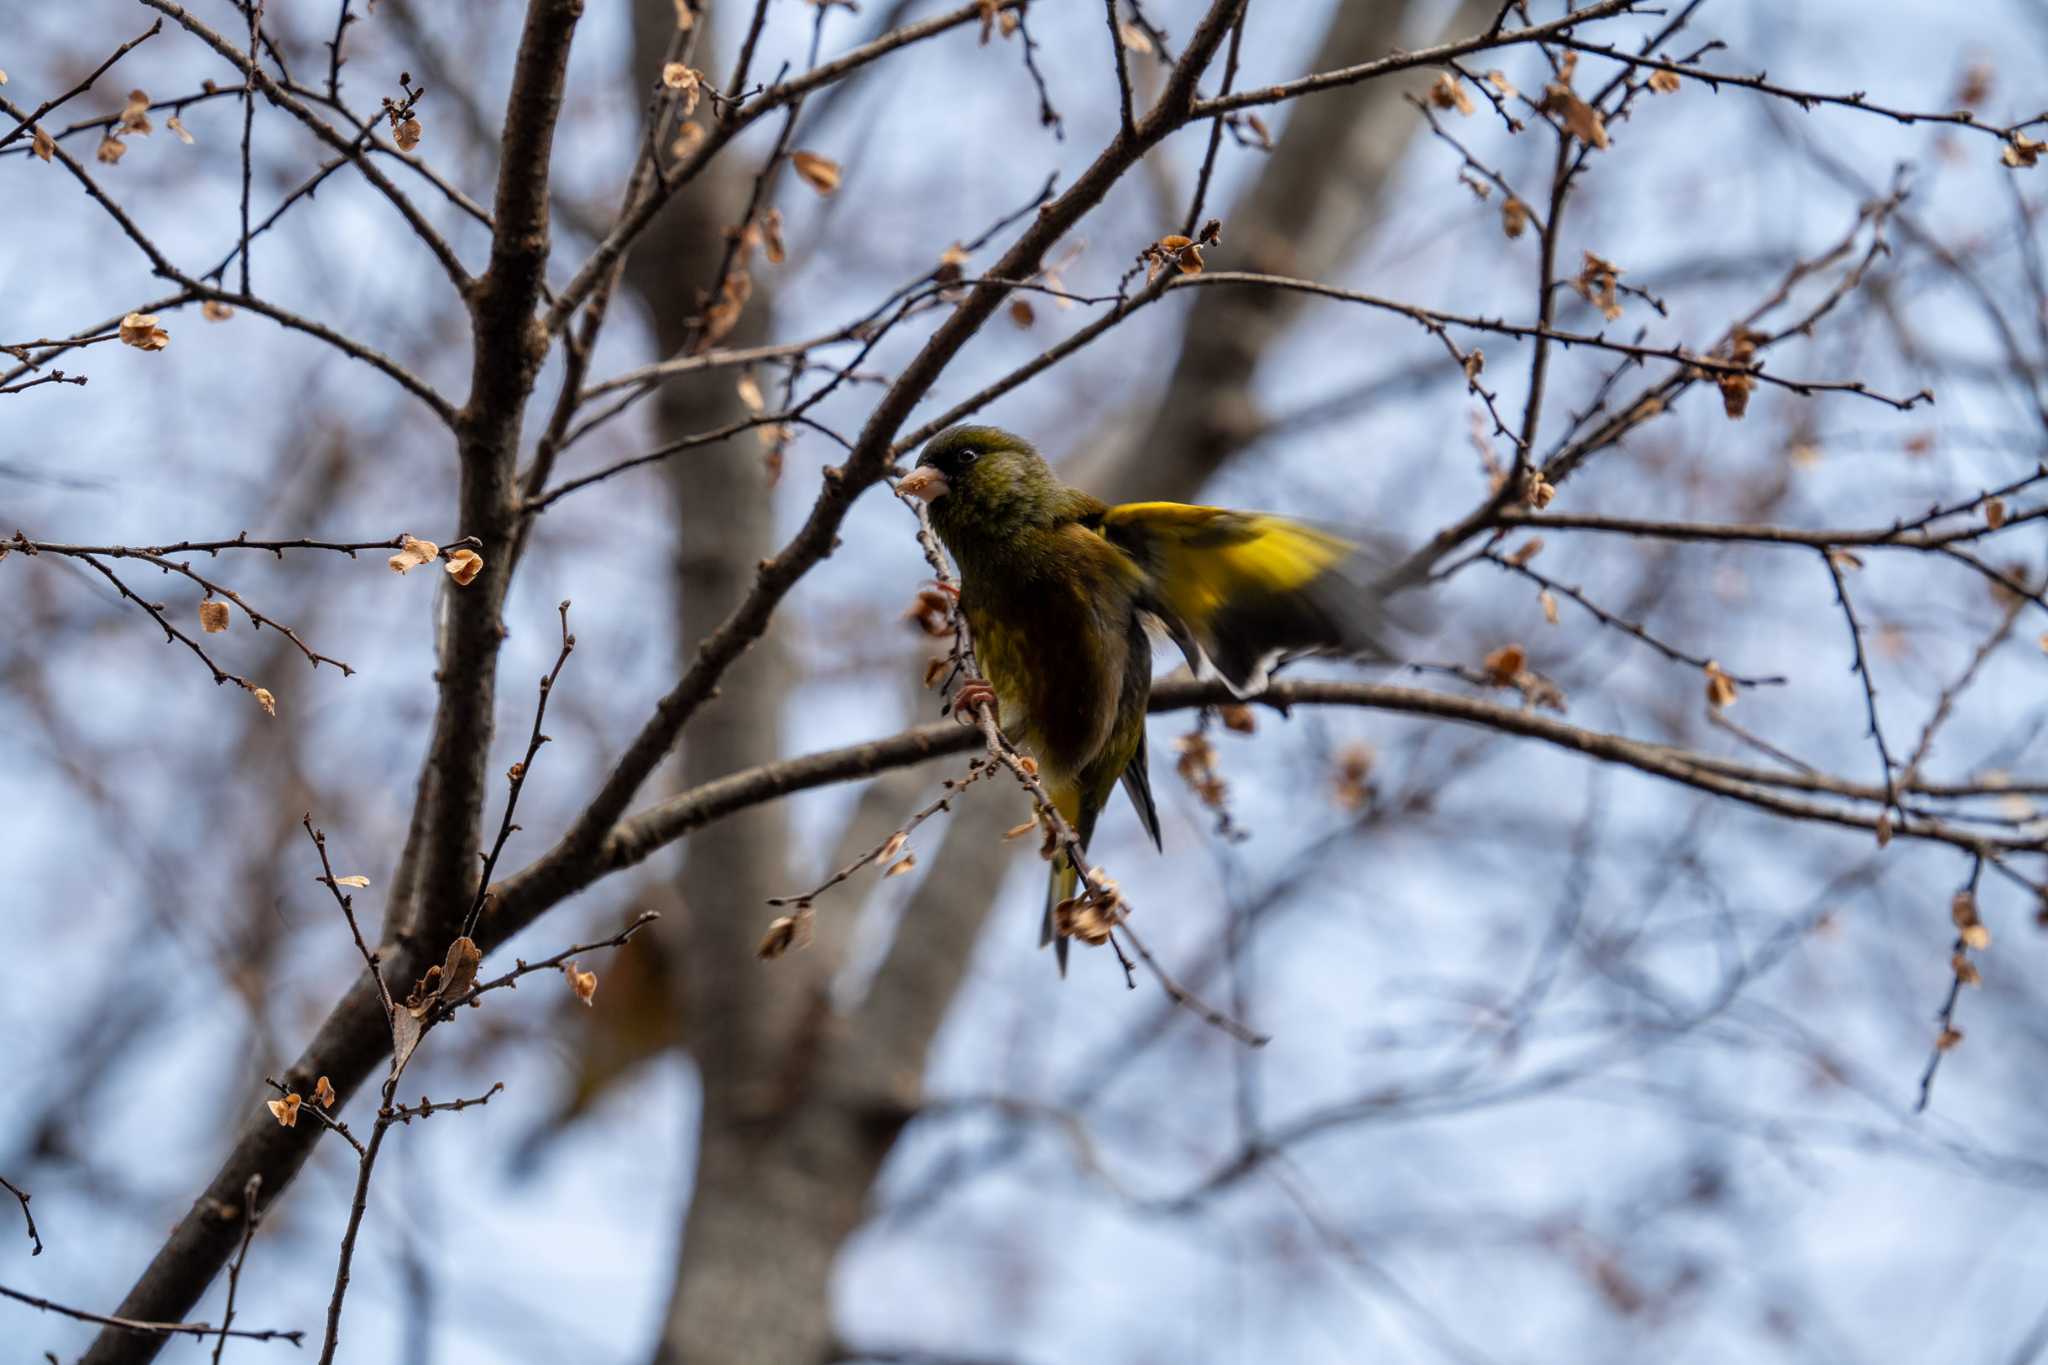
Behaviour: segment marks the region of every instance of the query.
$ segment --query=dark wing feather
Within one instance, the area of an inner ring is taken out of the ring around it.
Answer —
[[[1150,786],[1146,742],[1141,735],[1136,752],[1121,775],[1122,786],[1137,812],[1145,830],[1158,850],[1163,852],[1162,836],[1154,797]]]

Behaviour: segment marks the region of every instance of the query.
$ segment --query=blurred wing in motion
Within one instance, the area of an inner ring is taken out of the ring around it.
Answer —
[[[1276,662],[1299,655],[1325,653],[1377,659],[1390,657],[1378,638],[1386,620],[1380,595],[1368,585],[1360,546],[1326,532],[1272,515],[1164,502],[1112,506],[1101,515],[1100,532],[1141,566],[1151,583],[1145,608],[1158,616],[1197,674],[1219,675],[1238,696],[1260,692]]]

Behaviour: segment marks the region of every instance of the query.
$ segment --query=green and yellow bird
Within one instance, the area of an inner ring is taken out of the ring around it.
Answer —
[[[1273,515],[1164,502],[1111,505],[1061,482],[1029,441],[992,426],[962,425],[933,436],[897,491],[929,502],[930,520],[961,571],[960,605],[1005,734],[1034,756],[1055,806],[1086,845],[1114,787],[1121,781],[1155,847],[1161,833],[1148,775],[1144,732],[1153,653],[1146,623],[1155,622],[1181,648],[1197,675],[1218,676],[1240,697],[1259,692],[1278,660],[1310,652],[1386,657],[1372,635],[1381,621],[1378,595],[1357,581],[1358,545]],[[1068,944],[1055,928],[1054,908],[1075,894],[1079,871],[1062,856],[1054,862],[1041,942],[1053,944],[1064,975]]]

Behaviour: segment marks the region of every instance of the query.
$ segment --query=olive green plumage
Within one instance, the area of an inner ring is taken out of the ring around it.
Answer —
[[[1161,502],[1112,506],[1060,482],[1030,443],[997,427],[956,425],[930,440],[902,490],[928,499],[934,527],[961,569],[961,604],[982,673],[997,695],[1004,732],[1037,759],[1053,802],[1085,847],[1114,788],[1121,781],[1155,846],[1161,837],[1147,772],[1144,723],[1151,678],[1151,642],[1145,624],[1155,621],[1182,649],[1195,671],[1220,675],[1240,696],[1258,691],[1275,659],[1309,651],[1380,655],[1371,633],[1378,620],[1376,598],[1347,575],[1358,548],[1337,537],[1270,515]],[[1054,943],[1064,973],[1067,943],[1054,932],[1052,908],[1075,893],[1079,873],[1062,856],[1054,864],[1041,941]]]

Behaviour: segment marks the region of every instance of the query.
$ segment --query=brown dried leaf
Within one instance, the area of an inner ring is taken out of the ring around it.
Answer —
[[[917,863],[916,855],[911,853],[889,866],[883,875],[883,879],[893,878],[905,874],[914,869]]]
[[[268,689],[261,687],[250,688],[251,695],[267,716],[274,717],[276,713],[275,697]]]
[[[786,259],[786,247],[782,236],[783,216],[778,208],[769,208],[763,213],[758,221],[766,257],[771,264],[783,264]]]
[[[678,125],[676,136],[669,149],[671,156],[678,160],[687,159],[702,145],[707,135],[704,127],[690,122],[684,122]]]
[[[1652,72],[1647,81],[1647,88],[1654,94],[1666,94],[1677,93],[1681,87],[1681,77],[1675,72],[1660,69]]]
[[[691,29],[697,20],[694,7],[695,0],[674,0],[677,28],[679,32],[685,32]]]
[[[587,1007],[593,1006],[595,993],[598,983],[597,975],[591,971],[580,970],[573,961],[564,965],[563,970],[565,979],[577,999]]]
[[[1517,89],[1508,79],[1502,71],[1496,69],[1487,71],[1485,79],[1493,85],[1503,99],[1512,99],[1519,93]]]
[[[809,905],[799,905],[794,914],[777,917],[771,924],[756,950],[757,956],[763,960],[775,960],[791,949],[809,946],[812,937],[813,913]]]
[[[1707,678],[1705,693],[1709,705],[1715,709],[1724,709],[1734,704],[1738,696],[1737,684],[1721,668],[1716,661],[1708,660],[1704,670]]]
[[[1959,928],[1965,928],[1979,923],[1979,916],[1974,892],[1967,887],[1956,892],[1952,898],[1951,907],[1951,920]]]
[[[337,1096],[328,1076],[323,1074],[317,1078],[314,1089],[314,1098],[321,1108],[330,1109],[334,1106]]]
[[[1962,953],[1958,952],[1952,956],[1951,965],[1955,977],[1962,986],[1981,986],[1982,982],[1981,974],[1975,963]]]
[[[1518,644],[1509,644],[1494,650],[1485,657],[1482,667],[1489,680],[1497,686],[1511,686],[1525,669],[1527,662],[1526,651]]]
[[[151,100],[145,91],[138,89],[131,91],[119,118],[118,131],[123,134],[146,136],[153,130],[147,111]]]
[[[205,633],[219,633],[227,630],[230,625],[230,610],[226,602],[214,600],[207,600],[200,603],[198,609],[199,618],[202,629]]]
[[[1541,553],[1544,543],[1541,537],[1533,536],[1526,540],[1506,557],[1507,563],[1517,566],[1525,566]]]
[[[1055,934],[1078,939],[1093,946],[1099,946],[1108,941],[1116,920],[1110,912],[1087,896],[1065,900],[1056,905],[1053,912]]]
[[[1123,21],[1118,26],[1118,33],[1121,41],[1127,49],[1140,54],[1151,54],[1155,48],[1150,38],[1139,26],[1129,21]]]
[[[1559,624],[1560,619],[1558,602],[1552,592],[1548,588],[1539,592],[1539,604],[1547,623],[1554,626]]]
[[[1217,714],[1225,728],[1234,733],[1251,734],[1256,732],[1256,721],[1251,707],[1242,703],[1233,703],[1218,707]]]
[[[124,317],[119,325],[119,339],[123,344],[146,351],[156,351],[166,348],[169,340],[168,333],[158,326],[158,318],[153,314],[130,313]]]
[[[1952,1026],[1942,1028],[1935,1042],[1936,1049],[1941,1052],[1946,1052],[1952,1050],[1963,1041],[1964,1033]]]
[[[1038,829],[1038,821],[1034,818],[1006,830],[1001,837],[1006,841],[1012,841],[1023,837]]]
[[[346,876],[333,878],[334,886],[355,889],[366,889],[370,884],[369,878],[362,874],[353,874]]]
[[[1756,388],[1756,381],[1750,373],[1721,371],[1715,375],[1715,380],[1721,394],[1726,416],[1732,420],[1740,420],[1745,416],[1750,396]]]
[[[2048,148],[2048,143],[2034,140],[2022,133],[2014,133],[2002,149],[2002,160],[2006,166],[2014,168],[2032,168],[2038,164],[2040,153]]]
[[[920,590],[912,605],[905,613],[906,619],[913,621],[922,632],[934,638],[943,638],[953,634],[953,598],[938,587],[927,587]]]
[[[1477,377],[1484,371],[1485,357],[1483,350],[1476,347],[1465,356],[1462,366],[1468,384],[1476,384]]]
[[[752,291],[751,275],[743,268],[737,268],[730,272],[721,290],[719,300],[706,312],[703,345],[715,345],[731,332],[739,320]]]
[[[303,1102],[301,1094],[292,1091],[282,1098],[268,1101],[266,1106],[282,1127],[296,1127],[299,1110]]]
[[[680,63],[669,63],[663,69],[663,85],[675,94],[677,117],[687,120],[696,112],[701,98],[702,86],[700,73]]]
[[[1890,812],[1886,811],[1880,814],[1874,828],[1876,841],[1879,848],[1884,848],[1891,842],[1893,835],[1893,824]]]
[[[1370,779],[1376,758],[1375,749],[1363,742],[1353,742],[1337,752],[1334,791],[1336,802],[1342,809],[1354,811],[1363,809],[1372,803],[1375,791]]]
[[[2007,517],[2006,505],[2001,498],[1994,497],[1986,501],[1983,508],[1986,524],[1992,530],[1998,530],[2005,524]]]
[[[403,1071],[417,1047],[424,1030],[421,1017],[409,1009],[400,1007],[393,1011],[390,1020],[393,1043],[392,1071],[394,1075]]]
[[[483,558],[474,551],[451,551],[446,568],[458,587],[468,587],[477,580],[477,575],[483,572]]]
[[[800,150],[791,153],[791,162],[798,176],[820,195],[830,195],[839,188],[841,180],[841,169],[838,163],[821,155],[807,151]]]
[[[416,117],[409,116],[395,126],[393,136],[395,144],[401,152],[408,153],[416,149],[422,139],[423,131],[422,126]]]
[[[1439,109],[1448,110],[1454,109],[1464,116],[1471,116],[1476,110],[1471,98],[1464,90],[1461,82],[1451,72],[1442,72],[1429,91],[1430,102]]]
[[[1619,274],[1624,273],[1621,268],[1589,251],[1585,251],[1583,268],[1572,284],[1584,299],[1598,307],[1605,318],[1610,321],[1618,320],[1623,312],[1617,293]]]
[[[778,484],[784,467],[788,445],[794,436],[794,428],[790,424],[778,423],[758,428],[757,435],[764,447],[763,460],[771,488]]]
[[[225,321],[233,316],[235,309],[217,300],[209,299],[202,302],[201,313],[203,318],[210,322]]]
[[[1991,938],[1989,928],[1980,923],[1976,923],[1963,928],[1958,936],[1967,948],[1981,952],[1990,946]]]
[[[1994,83],[1995,71],[1989,62],[1979,61],[1966,68],[1959,79],[1954,101],[1959,108],[1975,108],[1981,106],[1988,98]]]
[[[1035,311],[1028,299],[1016,298],[1010,302],[1007,312],[1012,322],[1021,329],[1029,329],[1035,323]]]
[[[456,939],[449,947],[442,970],[440,993],[441,998],[452,1000],[469,990],[474,985],[482,953],[471,939],[465,936]]]
[[[757,382],[750,373],[742,373],[735,386],[736,395],[749,412],[759,414],[765,410],[765,399]]]
[[[1610,144],[1601,114],[1572,91],[1568,84],[1553,82],[1546,87],[1546,95],[1541,107],[1546,111],[1558,115],[1566,130],[1583,142],[1597,149],[1606,149]]]
[[[33,132],[31,150],[34,156],[47,163],[52,160],[55,148],[54,140],[38,126]]]
[[[417,539],[409,534],[403,534],[399,552],[387,558],[387,566],[393,571],[402,575],[414,568],[431,562],[439,556],[439,548],[435,543]]]
[[[1530,218],[1528,206],[1522,201],[1512,195],[1502,204],[1502,222],[1505,235],[1511,239],[1519,238],[1527,228]]]
[[[182,123],[181,118],[174,113],[166,119],[166,126],[184,145],[194,145],[196,140]]]

